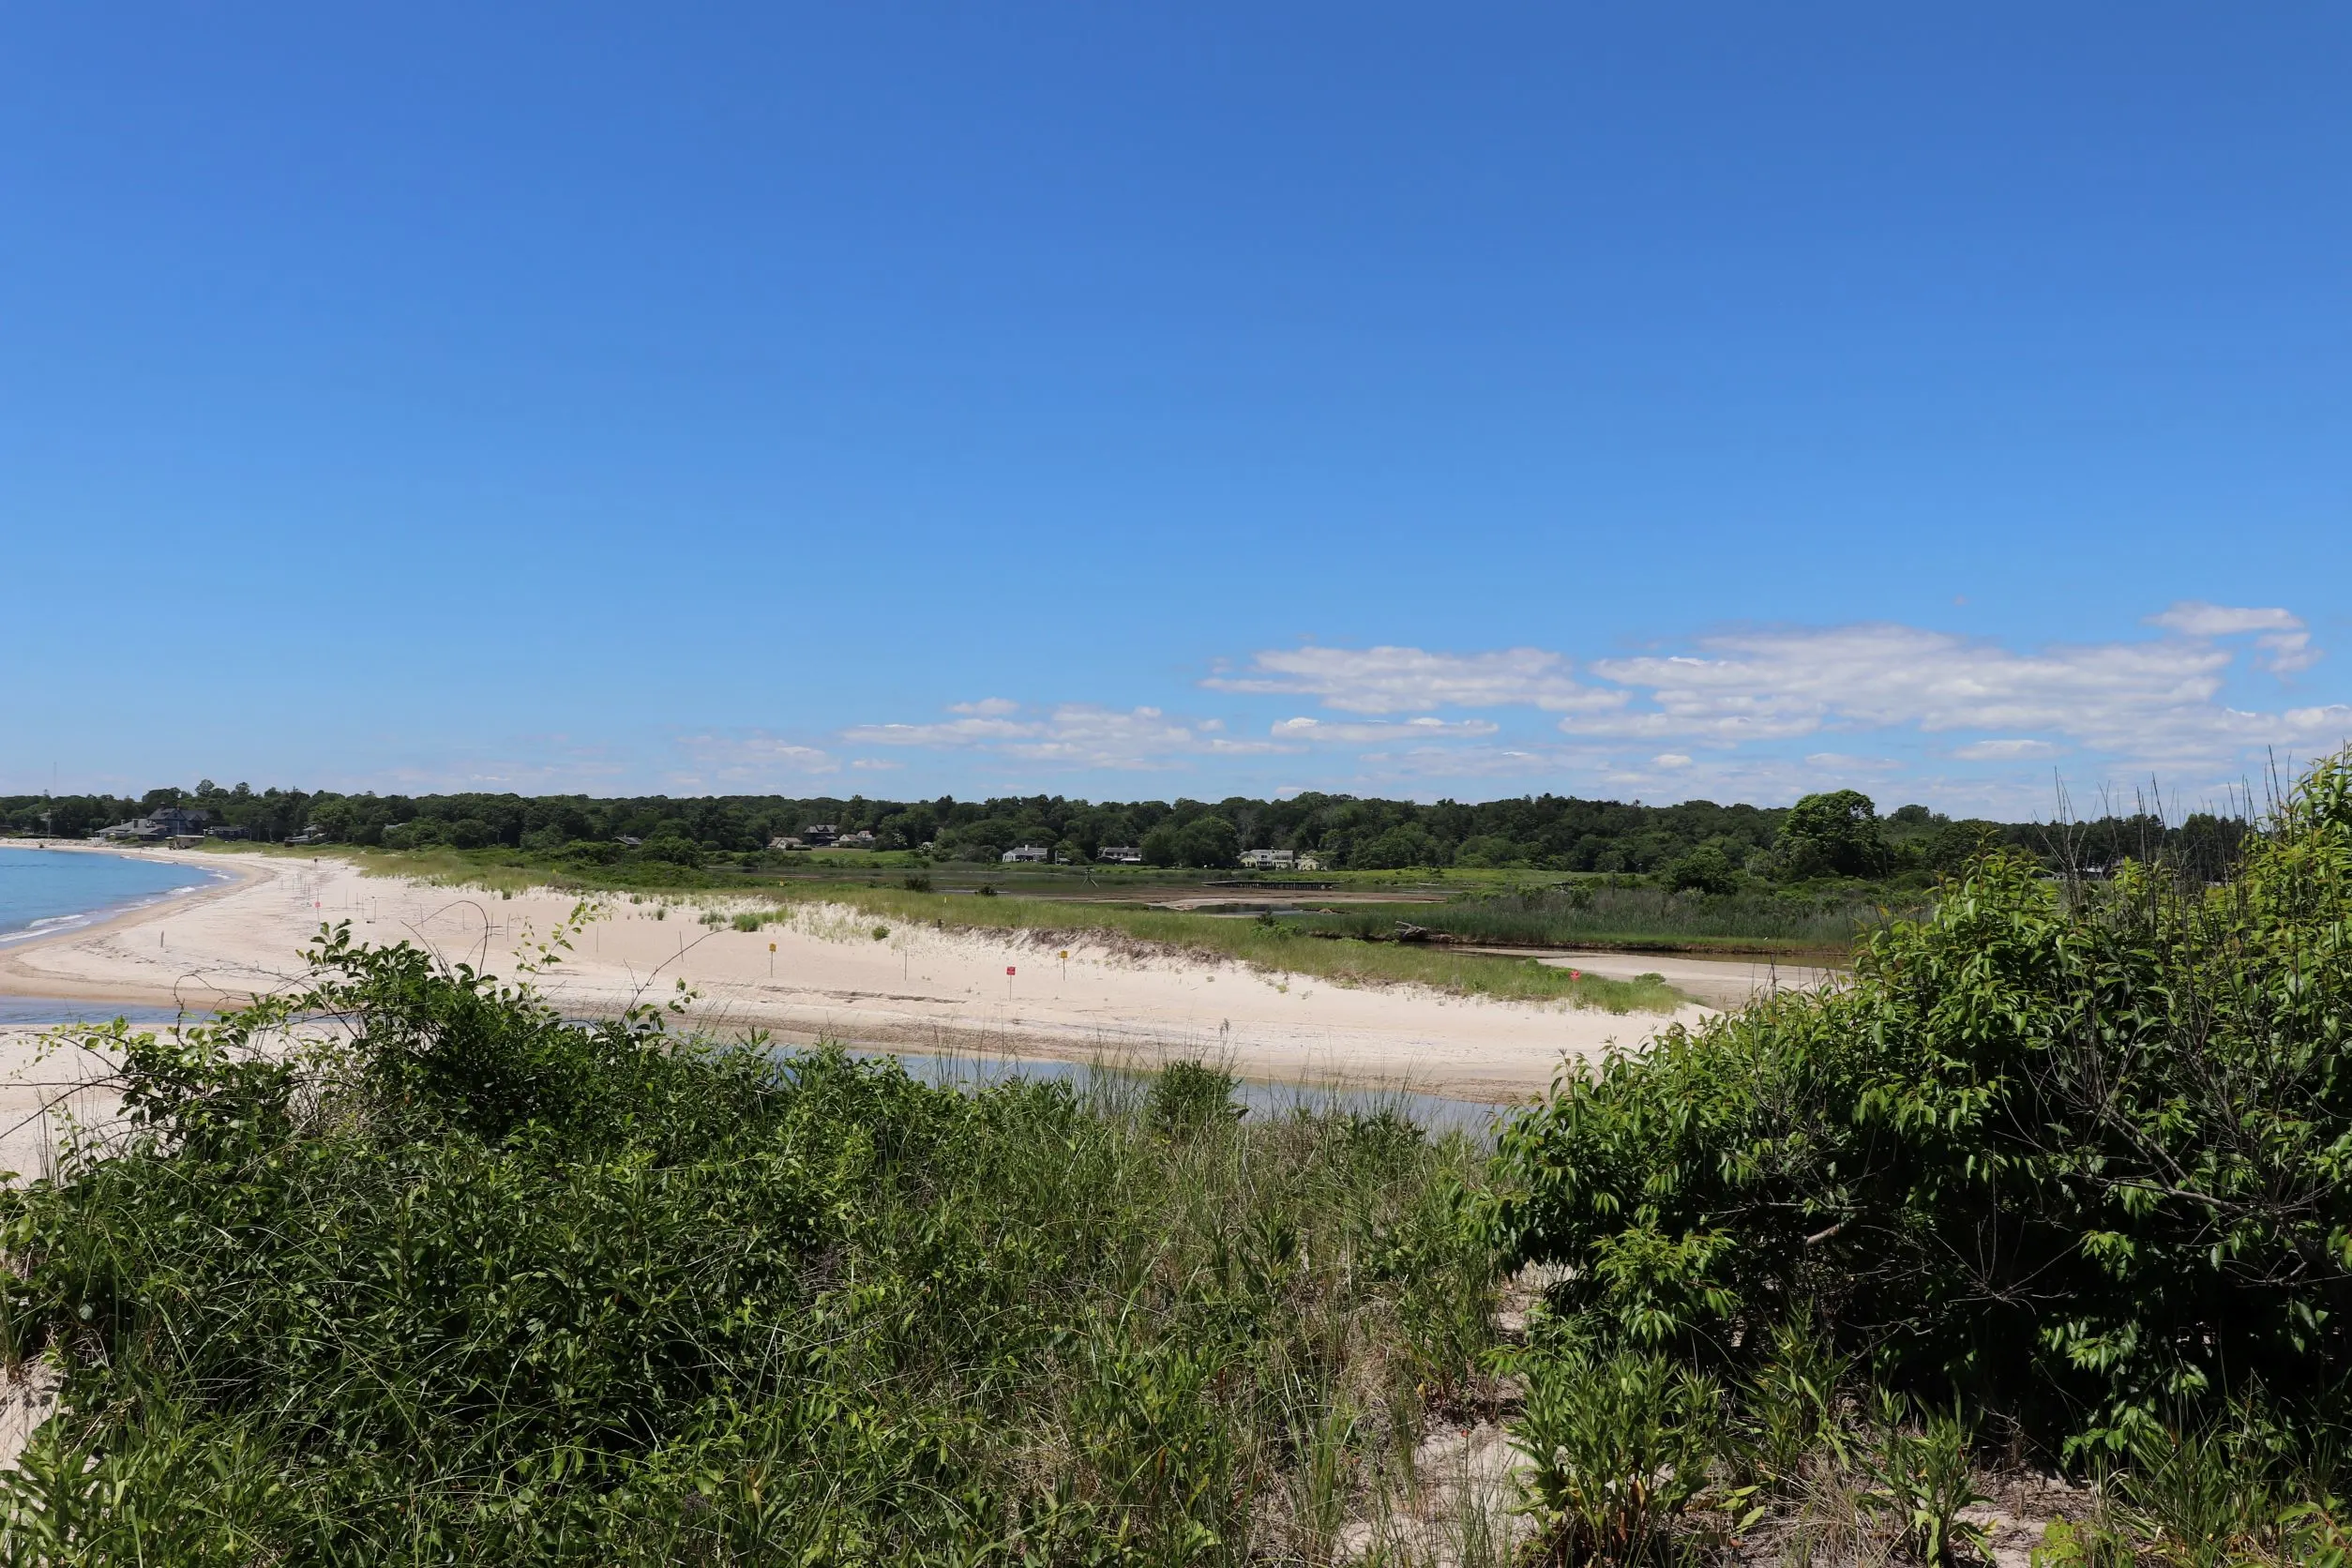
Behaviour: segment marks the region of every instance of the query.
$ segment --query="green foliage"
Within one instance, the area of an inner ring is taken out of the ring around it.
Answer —
[[[2288,1410],[2325,1410],[2352,1367],[2352,755],[2315,767],[2224,887],[2156,866],[2071,887],[2013,855],[1980,860],[1923,920],[1896,923],[1867,942],[1853,985],[1819,995],[1783,995],[1575,1076],[1503,1134],[1506,1193],[1489,1218],[1505,1255],[1570,1266],[1557,1300],[1608,1340],[1734,1364],[1757,1353],[1750,1325],[1817,1317],[1891,1384],[2013,1419],[2032,1437],[2116,1449],[2169,1412],[2204,1413],[2255,1387]]]
[[[1402,920],[1474,942],[1528,946],[1614,946],[1814,952],[1843,956],[1858,937],[1881,924],[1888,912],[1881,890],[1788,890],[1737,882],[1728,894],[1698,896],[1650,886],[1567,885],[1511,889],[1473,896],[1444,904],[1357,904],[1285,919],[1301,930],[1373,939],[1389,932]]]
[[[1775,1326],[1769,1350],[1737,1388],[1739,1412],[1732,1452],[1735,1466],[1747,1481],[1789,1491],[1802,1483],[1808,1462],[1826,1450],[1834,1457],[1844,1457],[1847,1450],[1839,1406],[1845,1391],[1854,1380],[1854,1363],[1832,1351],[1804,1323],[1789,1322]]]
[[[1990,1541],[1983,1530],[1959,1518],[1963,1510],[1992,1500],[1979,1488],[1972,1460],[1972,1434],[1957,1411],[1931,1410],[1922,1425],[1910,1424],[1899,1395],[1881,1397],[1879,1440],[1865,1460],[1874,1489],[1865,1496],[1866,1504],[1889,1515],[1905,1548],[1919,1561],[1947,1568],[1962,1560],[1963,1547],[1970,1558],[1990,1556]]]
[[[1578,1346],[1528,1358],[1525,1410],[1514,1431],[1514,1445],[1530,1462],[1528,1483],[1534,1502],[1561,1536],[1561,1555],[1570,1561],[1591,1558],[1612,1562],[1638,1562],[1670,1558],[1676,1521],[1711,1482],[1720,1395],[1706,1380],[1653,1353],[1602,1353]]]
[[[1667,869],[1668,885],[1678,891],[1692,891],[1714,895],[1727,895],[1737,891],[1741,882],[1741,870],[1718,845],[1705,844],[1695,849]]]
[[[1153,1078],[1146,1103],[1146,1120],[1157,1130],[1174,1136],[1189,1136],[1216,1119],[1238,1119],[1245,1110],[1231,1099],[1239,1081],[1229,1073],[1192,1059],[1167,1063]]]
[[[530,994],[337,933],[322,941],[308,990],[179,1034],[106,1036],[123,1053],[128,1138],[71,1160],[67,1178],[0,1193],[13,1349],[67,1362],[63,1407],[0,1485],[0,1543],[8,1560],[50,1563],[1231,1562],[1296,1553],[1417,1438],[1419,1368],[1485,1349],[1410,1338],[1425,1311],[1394,1265],[1463,1250],[1454,1195],[1479,1177],[1476,1156],[1372,1118],[1301,1116],[1258,1126],[1210,1114],[1172,1139],[1119,1099],[1019,1081],[966,1096],[828,1050],[796,1057],[671,1036],[653,1012],[595,1026],[566,1022]],[[1322,1497],[1319,1525],[1293,1502]]]
[[[1782,821],[1775,854],[1784,875],[1799,880],[1824,875],[1853,878],[1876,876],[1887,867],[1889,856],[1870,797],[1856,791],[1845,790],[1803,796]]]

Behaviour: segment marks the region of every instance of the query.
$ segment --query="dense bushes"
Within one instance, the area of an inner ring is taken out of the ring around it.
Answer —
[[[184,1036],[122,1037],[133,1132],[127,1144],[3,1198],[10,1357],[50,1349],[71,1363],[64,1405],[0,1489],[10,1560],[53,1562],[1194,1561],[1298,1549],[1400,1479],[1426,1389],[1458,1385],[1485,1341],[1485,1261],[1462,1237],[1450,1196],[1479,1162],[1377,1115],[1241,1120],[1218,1112],[1225,1080],[1193,1069],[1147,1093],[1018,1083],[964,1095],[831,1052],[791,1058],[666,1037],[652,1014],[593,1028],[565,1022],[527,995],[339,936],[323,946],[313,990]],[[325,1043],[288,1053],[288,1026]]]
[[[2257,1399],[2296,1422],[2340,1398],[2352,1352],[2352,761],[2342,757],[2309,775],[2222,886],[2165,864],[2128,867],[2108,882],[2063,883],[2006,854],[1981,860],[1922,921],[1895,924],[1868,941],[1854,983],[1824,996],[1783,996],[1562,1081],[1555,1098],[1505,1133],[1506,1190],[1489,1216],[1505,1257],[1564,1266],[1554,1305],[1579,1334],[1736,1375],[1755,1364],[1776,1324],[1813,1321],[1887,1383],[2013,1422],[2029,1438],[2081,1454],[2127,1448],[2134,1432],[2214,1417],[2234,1400]]]

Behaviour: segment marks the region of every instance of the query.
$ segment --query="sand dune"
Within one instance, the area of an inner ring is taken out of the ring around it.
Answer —
[[[1666,1018],[1454,997],[1413,986],[1355,988],[1094,944],[1070,948],[1066,960],[1020,938],[899,925],[876,937],[877,922],[841,906],[812,906],[755,934],[701,924],[703,912],[733,912],[724,896],[641,904],[606,895],[601,914],[537,983],[560,1007],[582,1015],[613,1013],[636,1001],[666,1002],[686,981],[694,1022],[724,1031],[764,1029],[785,1042],[831,1038],[884,1048],[1149,1062],[1179,1054],[1219,1053],[1252,1078],[1396,1084],[1459,1097],[1505,1101],[1545,1089],[1564,1058],[1636,1045]],[[418,942],[451,958],[506,976],[573,909],[574,896],[543,891],[511,897],[364,876],[342,859],[189,855],[237,876],[235,883],[0,954],[0,992],[207,1009],[297,982],[300,949],[322,923],[348,920],[364,940]]]

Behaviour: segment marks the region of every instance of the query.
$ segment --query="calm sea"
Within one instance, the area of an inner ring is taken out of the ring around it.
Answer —
[[[177,896],[225,879],[222,874],[186,866],[119,855],[0,846],[0,948],[86,925],[126,910]],[[99,1002],[0,995],[0,1027],[126,1017],[133,1023],[169,1023],[176,1015],[173,1009]]]
[[[222,874],[187,866],[128,856],[0,846],[0,945],[25,941],[107,917],[121,911],[194,890],[222,879]]]

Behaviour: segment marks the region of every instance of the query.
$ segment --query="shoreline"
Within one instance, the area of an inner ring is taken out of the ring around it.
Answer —
[[[215,877],[209,884],[149,896],[132,903],[45,919],[53,924],[46,929],[38,923],[20,932],[0,934],[0,995],[67,1001],[118,1002],[143,1006],[173,1004],[178,999],[166,988],[137,991],[103,983],[81,988],[69,980],[57,983],[72,988],[53,989],[20,961],[24,956],[56,943],[124,930],[151,920],[232,896],[264,875],[234,861],[192,858],[192,852],[126,851],[67,841],[0,842],[0,853],[21,849],[44,852],[109,856],[155,864],[184,865]]]
[[[566,1017],[611,1017],[638,1001],[671,1002],[682,977],[692,996],[685,1024],[727,1035],[760,1031],[783,1047],[835,1039],[849,1047],[913,1054],[1151,1065],[1186,1056],[1217,1059],[1252,1082],[1392,1088],[1500,1105],[1545,1093],[1562,1065],[1636,1045],[1670,1023],[1696,1023],[1711,1010],[1692,1005],[1669,1015],[1619,1014],[1446,993],[1410,984],[1355,987],[1109,942],[943,927],[926,921],[889,922],[842,906],[808,905],[756,932],[733,929],[728,916],[740,896],[711,893],[596,897],[603,917],[576,933],[572,949],[535,987]],[[162,850],[144,856],[229,872],[234,880],[0,950],[0,993],[48,999],[210,1010],[301,983],[300,950],[324,924],[351,920],[355,936],[383,944],[401,940],[508,977],[580,898],[550,888],[488,892],[369,875],[333,852],[291,857]]]

